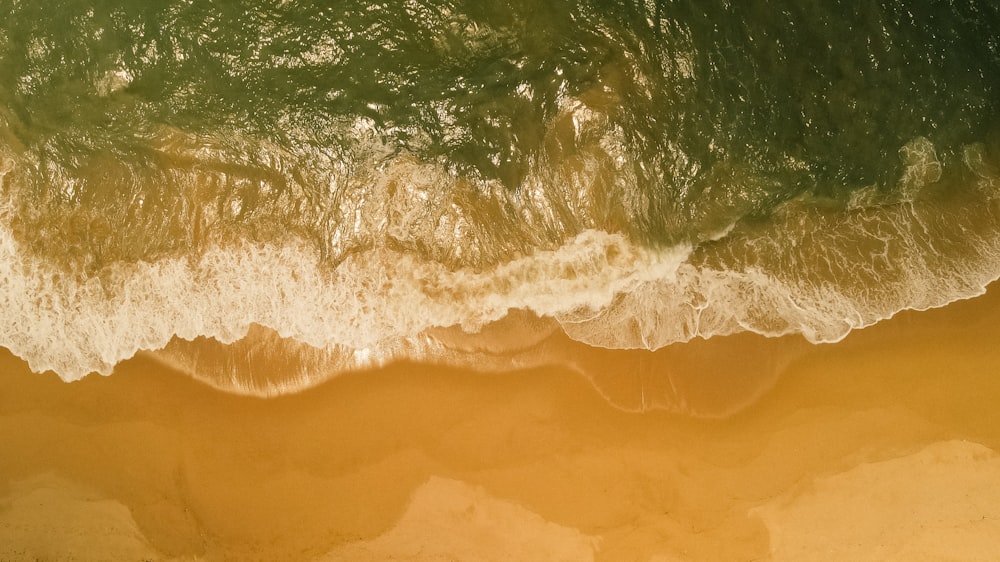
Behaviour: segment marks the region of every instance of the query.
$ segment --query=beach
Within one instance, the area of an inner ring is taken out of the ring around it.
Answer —
[[[378,2],[57,1],[0,3],[0,561],[676,561],[991,560],[1000,548],[1000,99],[1000,5],[996,2],[647,0],[405,0]]]
[[[735,381],[743,374],[765,382],[721,385],[713,376],[680,378],[689,386],[672,390],[671,402],[687,397],[693,414],[629,410],[609,397],[631,394],[637,384],[624,371],[595,382],[565,367],[489,373],[403,362],[375,370],[345,374],[298,394],[265,399],[222,393],[144,356],[121,363],[113,375],[66,383],[51,374],[34,374],[7,352],[0,360],[0,560],[988,560],[1000,534],[1000,493],[993,484],[1000,475],[999,351],[994,345],[1000,318],[1000,294],[993,286],[986,296],[923,312],[907,312],[830,345],[812,345],[796,337],[770,339],[748,334],[695,342],[664,350],[693,374],[702,358],[755,350],[756,361],[714,361]],[[767,373],[754,366],[765,358],[777,372]]]

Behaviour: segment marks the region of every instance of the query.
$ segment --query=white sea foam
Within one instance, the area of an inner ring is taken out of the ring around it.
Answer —
[[[12,211],[0,215],[0,342],[38,371],[51,370],[72,381],[94,371],[107,374],[119,362],[142,350],[158,350],[176,337],[189,340],[204,336],[231,343],[243,337],[253,323],[268,327],[281,336],[350,358],[345,367],[371,365],[386,357],[445,358],[454,350],[428,336],[432,328],[458,326],[471,333],[519,308],[556,320],[570,337],[597,347],[654,349],[695,338],[750,331],[772,336],[799,332],[812,342],[831,342],[907,308],[924,309],[977,295],[1000,274],[1000,214],[992,190],[983,184],[968,197],[941,201],[916,199],[879,206],[830,211],[792,202],[765,223],[739,224],[699,246],[652,248],[633,243],[621,234],[587,229],[553,250],[538,251],[485,269],[454,269],[411,252],[382,246],[349,255],[335,267],[322,263],[314,248],[303,243],[253,244],[248,242],[206,248],[199,256],[168,258],[154,262],[116,263],[91,276],[71,274],[20,249],[10,227]],[[914,164],[926,168],[932,151],[924,150]],[[6,159],[0,163],[0,177],[12,167]],[[988,175],[983,165],[971,166],[979,176]],[[966,159],[975,163],[978,153],[971,148]]]
[[[256,246],[248,244],[209,250],[199,260],[171,259],[110,267],[98,278],[78,279],[22,256],[9,230],[0,228],[0,294],[5,312],[0,321],[0,341],[37,371],[52,370],[71,381],[94,371],[108,374],[116,363],[143,349],[161,349],[173,336],[189,339],[205,335],[229,343],[245,335],[252,322],[270,327],[282,335],[317,347],[344,346],[358,350],[377,348],[402,339],[415,338],[430,327],[460,325],[470,331],[504,316],[512,308],[526,308],[546,317],[570,310],[598,313],[618,294],[630,292],[642,283],[670,277],[687,254],[686,248],[655,252],[635,247],[619,235],[593,231],[584,232],[559,249],[521,258],[487,271],[450,271],[441,265],[384,249],[348,257],[334,271],[325,271],[311,249],[295,246]]]
[[[557,250],[521,258],[487,271],[455,270],[384,249],[350,257],[331,272],[324,270],[308,247],[244,245],[207,251],[198,262],[178,258],[118,267],[98,278],[77,280],[22,257],[8,230],[0,230],[0,280],[5,313],[0,319],[0,341],[37,371],[52,369],[68,381],[94,371],[108,374],[115,364],[142,349],[162,349],[174,335],[188,340],[205,335],[228,343],[243,337],[253,322],[275,329],[280,335],[320,348],[353,348],[356,365],[364,365],[378,350],[418,340],[428,328],[460,325],[469,332],[504,316],[511,309],[528,309],[541,316],[555,317],[572,338],[602,347],[656,349],[675,342],[747,330],[769,335],[800,333],[813,342],[837,341],[853,329],[874,323],[904,308],[927,308],[977,294],[996,277],[995,260],[943,280],[939,268],[916,272],[887,289],[896,293],[867,302],[834,285],[805,286],[760,269],[726,271],[692,265],[688,247],[655,251],[635,246],[616,234],[588,230]],[[411,342],[405,349],[421,354],[447,351]]]
[[[619,295],[597,315],[555,314],[569,337],[599,347],[657,349],[672,343],[749,331],[772,337],[797,333],[814,343],[838,342],[854,329],[867,327],[907,309],[925,310],[984,293],[987,285],[1000,277],[1000,210],[995,199],[975,197],[965,201],[905,201],[868,209],[831,213],[801,205],[775,215],[763,231],[747,228],[735,231],[720,244],[707,246],[678,266],[671,279],[650,279]]]

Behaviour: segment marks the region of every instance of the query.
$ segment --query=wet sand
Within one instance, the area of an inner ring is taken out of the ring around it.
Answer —
[[[92,376],[67,385],[51,374],[37,375],[6,351],[0,355],[0,558],[7,560],[796,560],[986,560],[994,556],[1000,533],[1000,347],[1000,293],[995,286],[988,295],[932,311],[904,314],[832,345],[812,346],[797,338],[767,339],[748,335],[694,342],[652,354],[588,351],[558,338],[548,342],[588,369],[553,367],[489,374],[410,363],[345,375],[297,395],[265,399],[226,395],[144,356],[121,364],[112,377]]]

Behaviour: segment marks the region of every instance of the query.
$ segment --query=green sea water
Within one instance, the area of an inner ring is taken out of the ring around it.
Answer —
[[[354,366],[379,357],[451,357],[455,352],[427,331],[454,325],[473,332],[522,308],[593,346],[655,348],[689,339],[749,330],[770,335],[801,333],[814,342],[832,341],[906,308],[928,308],[978,294],[1000,274],[1000,5],[990,1],[557,1],[192,1],[0,0],[0,299],[6,304],[0,341],[39,370],[52,368],[68,379],[109,368],[139,349],[160,349],[173,338],[236,340],[255,323]]]

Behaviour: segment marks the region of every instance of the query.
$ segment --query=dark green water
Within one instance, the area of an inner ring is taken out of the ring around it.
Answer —
[[[0,341],[40,369],[53,368],[69,379],[109,367],[140,348],[159,349],[174,335],[234,340],[255,322],[313,346],[359,358],[447,353],[425,329],[460,324],[471,332],[519,307],[554,320],[573,337],[601,346],[654,348],[695,337],[751,330],[769,334],[800,332],[815,341],[829,341],[906,308],[927,308],[977,294],[1000,273],[1000,7],[993,1],[890,2],[778,1],[601,2],[538,0],[506,2],[136,2],[0,0],[0,151],[3,201],[0,299],[7,299]]]

